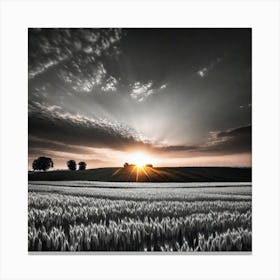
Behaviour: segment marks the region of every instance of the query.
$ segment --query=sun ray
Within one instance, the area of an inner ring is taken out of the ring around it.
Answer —
[[[114,176],[118,174],[121,170],[121,168],[118,168],[113,174],[112,176]]]
[[[151,167],[143,167],[142,170],[144,174],[145,174],[149,181],[151,181],[150,178],[149,174],[148,173],[148,172],[150,168]]]

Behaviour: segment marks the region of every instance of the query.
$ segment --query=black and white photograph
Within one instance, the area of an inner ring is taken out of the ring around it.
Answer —
[[[171,0],[105,0],[56,0],[0,0],[0,249],[0,280],[183,280],[280,280],[280,107],[280,0],[274,0]]]
[[[252,162],[252,28],[28,28],[28,252],[37,252],[127,252],[194,253],[205,252],[252,252],[252,244]]]

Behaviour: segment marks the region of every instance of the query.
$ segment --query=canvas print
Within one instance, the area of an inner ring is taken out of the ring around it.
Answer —
[[[251,28],[28,28],[28,251],[33,253],[40,252],[117,252],[121,253],[138,252],[167,254],[211,252],[215,254],[221,251],[231,252],[252,252],[252,186],[251,182],[252,148]]]

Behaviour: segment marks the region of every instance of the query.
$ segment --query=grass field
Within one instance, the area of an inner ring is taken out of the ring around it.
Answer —
[[[29,172],[28,177],[30,181],[98,181],[121,182],[198,182],[251,182],[251,168],[214,167],[162,167],[154,168],[146,167],[140,170],[136,168],[101,168],[77,171],[62,170],[58,171],[38,172]]]
[[[28,251],[169,251],[185,252],[202,251],[252,251],[252,231],[251,188],[250,184],[230,184],[224,183],[218,184],[185,184],[159,183],[149,184],[85,182],[30,182],[28,198]]]

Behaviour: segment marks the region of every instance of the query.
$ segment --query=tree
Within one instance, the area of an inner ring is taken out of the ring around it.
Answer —
[[[81,162],[78,163],[79,167],[79,170],[85,170],[87,165],[86,162],[81,161]]]
[[[38,170],[38,160],[35,159],[32,164],[32,167],[34,171],[37,170]]]
[[[45,171],[54,166],[52,159],[47,157],[38,157],[38,158],[34,160],[32,166],[34,171],[35,170],[41,170]]]
[[[129,165],[126,161],[124,164],[124,168],[127,168]]]
[[[73,171],[76,170],[77,165],[76,164],[75,160],[69,160],[67,163],[68,169]]]

